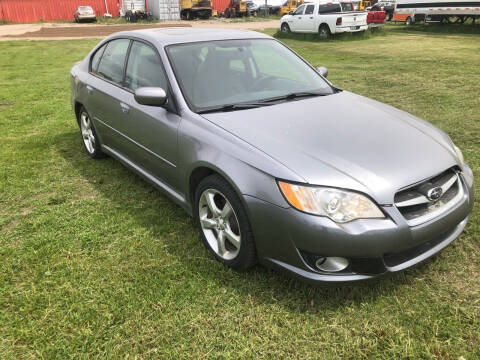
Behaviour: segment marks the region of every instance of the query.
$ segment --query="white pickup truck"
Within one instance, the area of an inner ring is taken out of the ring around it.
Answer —
[[[280,21],[280,30],[285,33],[293,32],[304,33],[318,33],[321,37],[326,38],[335,33],[352,32],[364,31],[368,28],[367,21],[367,12],[361,11],[354,11],[353,3],[349,2],[330,1],[321,1],[317,3],[306,3],[300,6],[294,11],[282,17]]]

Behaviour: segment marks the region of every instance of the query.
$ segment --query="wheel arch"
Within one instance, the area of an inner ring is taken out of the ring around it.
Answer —
[[[332,33],[332,29],[331,29],[329,24],[325,22],[321,22],[323,23],[320,23],[318,27],[318,31],[323,27],[327,27],[330,33]]]

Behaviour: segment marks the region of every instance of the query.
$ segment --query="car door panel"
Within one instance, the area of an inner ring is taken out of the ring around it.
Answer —
[[[141,87],[161,87],[168,91],[168,82],[160,58],[150,45],[135,40],[132,45],[127,66],[125,84],[129,91],[123,90],[118,106],[122,113],[118,129],[129,142],[123,150],[126,156],[131,158],[151,174],[170,184],[175,184],[177,173],[177,131],[181,118],[176,114],[158,106],[148,106],[137,103],[134,97],[134,90]]]

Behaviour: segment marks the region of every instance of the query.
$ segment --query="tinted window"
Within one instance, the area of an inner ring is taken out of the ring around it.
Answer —
[[[313,14],[315,6],[316,5],[307,5],[305,12],[305,15],[312,14]]]
[[[154,49],[148,45],[138,41],[134,41],[131,48],[126,71],[125,86],[134,91],[141,87],[160,87],[166,90],[167,88],[167,80],[162,65],[161,61]]]
[[[302,5],[296,9],[294,13],[294,15],[299,15],[303,14],[303,11],[305,7],[305,5]]]
[[[354,11],[353,6],[353,4],[351,3],[342,3],[342,8],[344,12],[347,12]]]
[[[339,4],[322,4],[324,5],[319,5],[319,9],[318,13],[320,14],[331,13],[341,12],[341,9]]]
[[[92,58],[91,63],[91,71],[93,72],[97,72],[98,65],[102,55],[106,47],[106,45],[105,45],[100,48],[100,49],[96,51]]]
[[[98,74],[106,79],[121,85],[123,78],[123,73],[125,60],[130,40],[126,39],[120,39],[118,40],[114,40],[108,43],[103,55],[100,61],[97,72]]]

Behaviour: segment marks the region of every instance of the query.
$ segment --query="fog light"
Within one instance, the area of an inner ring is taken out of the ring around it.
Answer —
[[[343,270],[348,267],[349,263],[350,262],[346,259],[341,257],[320,257],[322,258],[318,258],[315,262],[315,266],[320,270],[326,272],[338,272]]]

